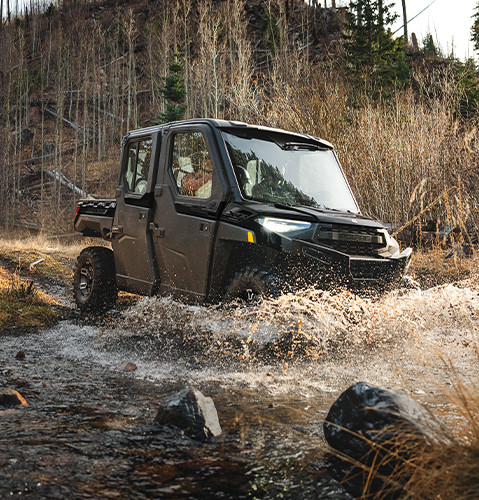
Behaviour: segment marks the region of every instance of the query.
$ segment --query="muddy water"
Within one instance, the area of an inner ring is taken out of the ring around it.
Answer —
[[[359,297],[346,292],[334,295],[313,290],[265,302],[255,307],[190,307],[168,299],[143,299],[123,312],[112,313],[101,325],[85,326],[84,320],[63,322],[47,332],[0,338],[1,384],[16,388],[29,402],[28,408],[0,411],[0,498],[23,496],[41,498],[345,498],[325,472],[322,423],[332,401],[352,383],[363,380],[411,395],[432,408],[452,409],[446,393],[457,376],[477,380],[478,360],[475,348],[479,324],[479,288],[468,282],[422,291],[395,291],[378,299]],[[224,433],[222,440],[202,445],[152,423],[162,396],[189,385],[195,386],[214,399]],[[135,362],[138,370],[128,373],[119,369],[123,360]],[[448,374],[447,360],[455,366],[456,375]],[[14,358],[18,351],[25,351],[25,360]]]

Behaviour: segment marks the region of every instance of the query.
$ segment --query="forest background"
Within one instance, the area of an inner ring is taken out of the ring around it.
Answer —
[[[419,41],[411,34],[393,39],[389,28],[394,20],[391,1],[352,0],[348,8],[335,8],[332,2],[305,3],[298,0],[186,0],[182,1],[150,0],[65,0],[51,4],[29,0],[21,11],[0,23],[0,225],[8,229],[20,226],[55,234],[70,233],[77,200],[89,194],[98,197],[114,197],[122,138],[128,130],[163,121],[175,105],[182,118],[211,117],[275,126],[321,137],[333,143],[363,212],[395,227],[432,225],[440,238],[440,227],[455,227],[463,239],[477,238],[479,140],[479,81],[474,60],[462,62],[442,52],[430,35]],[[472,39],[479,41],[478,16],[471,19]],[[168,90],[177,89],[176,100]]]

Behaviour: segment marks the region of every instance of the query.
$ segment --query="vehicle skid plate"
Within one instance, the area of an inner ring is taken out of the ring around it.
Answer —
[[[315,263],[329,271],[333,270],[347,280],[360,281],[369,281],[373,282],[382,281],[388,282],[398,280],[405,271],[410,260],[412,250],[409,248],[394,258],[368,257],[362,256],[351,256],[323,246],[311,244],[298,240],[293,240],[293,249],[302,255],[309,258],[314,259]]]

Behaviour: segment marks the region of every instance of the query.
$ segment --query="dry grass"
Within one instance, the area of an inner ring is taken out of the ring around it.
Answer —
[[[289,129],[325,138],[334,144],[362,211],[387,223],[403,225],[422,212],[422,221],[435,220],[439,226],[458,227],[464,232],[472,227],[477,231],[476,211],[478,202],[476,197],[478,151],[475,145],[479,139],[478,129],[474,124],[459,120],[456,114],[458,95],[453,88],[453,77],[447,73],[439,75],[437,85],[441,91],[433,95],[419,95],[411,89],[396,92],[388,101],[377,101],[366,95],[353,104],[350,90],[337,74],[325,75],[323,67],[308,74],[281,74],[277,81],[271,76],[271,95],[263,110],[265,121]],[[418,86],[425,76],[416,71],[412,79]],[[425,210],[435,200],[434,204]]]
[[[0,234],[0,255],[8,258],[9,260],[20,261],[24,266],[29,264],[38,258],[45,258],[48,262],[59,259],[74,260],[78,256],[82,249],[93,244],[103,244],[107,247],[107,242],[94,240],[90,238],[84,238],[77,234],[72,234],[71,237],[56,237],[45,235],[35,235],[25,234],[22,236],[21,232],[15,230],[15,236],[11,237],[4,232]],[[51,262],[52,265],[55,269],[56,264]]]
[[[428,251],[424,250],[414,250],[413,257],[408,273],[420,284],[422,289],[432,288],[431,287],[464,280],[470,280],[477,283],[479,276],[479,256],[477,252],[471,257],[453,257],[445,258],[452,250],[442,248],[438,246]]]
[[[479,489],[479,435],[477,427],[477,418],[479,414],[479,401],[476,395],[469,392],[467,400],[463,400],[457,408],[458,416],[454,424],[456,428],[454,434],[447,436],[449,444],[434,447],[423,454],[416,463],[405,489],[407,491],[406,498],[440,498],[444,500],[461,500],[477,498],[477,493]]]
[[[0,332],[51,326],[56,322],[57,317],[52,307],[55,303],[53,299],[40,291],[35,289],[33,282],[24,280],[19,277],[18,273],[11,273],[0,266]]]
[[[54,298],[38,289],[35,284],[47,285],[47,291],[52,282],[67,284],[72,281],[74,260],[82,249],[91,242],[86,239],[68,241],[64,238],[57,239],[44,236],[34,236],[26,234],[22,237],[9,238],[5,234],[0,239],[0,332],[46,327],[50,326],[56,322],[56,315],[55,308],[59,305]]]

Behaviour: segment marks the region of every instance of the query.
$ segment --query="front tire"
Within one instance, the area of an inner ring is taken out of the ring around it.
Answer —
[[[116,276],[113,253],[110,249],[103,247],[88,247],[83,250],[78,257],[74,273],[74,298],[78,308],[83,312],[100,312],[114,306],[117,297]]]
[[[247,303],[257,303],[263,298],[269,296],[278,296],[280,293],[280,284],[278,279],[272,274],[267,271],[247,267],[242,271],[236,273],[227,290],[225,297],[227,301],[231,301],[238,300]]]

